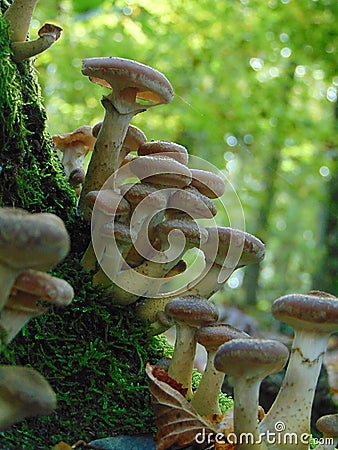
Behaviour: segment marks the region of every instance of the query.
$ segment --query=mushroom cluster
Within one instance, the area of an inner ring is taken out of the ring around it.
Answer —
[[[53,214],[47,213],[39,213],[33,214],[18,208],[0,208],[0,348],[7,346],[29,320],[48,311],[50,305],[65,306],[72,301],[74,293],[72,288],[66,281],[45,273],[50,270],[66,256],[70,248],[69,236],[62,220]],[[0,431],[21,420],[26,417],[49,414],[55,408],[56,400],[55,394],[50,386],[43,376],[31,368],[16,366],[2,366],[0,368]]]

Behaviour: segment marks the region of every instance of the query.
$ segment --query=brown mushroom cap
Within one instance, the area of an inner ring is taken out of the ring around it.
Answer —
[[[292,294],[283,296],[275,300],[272,306],[272,313],[276,319],[285,322],[298,329],[300,328],[325,333],[330,333],[338,331],[338,298],[330,294],[319,291],[311,291],[306,294]]]
[[[259,377],[264,377],[269,374],[277,372],[283,368],[287,361],[289,354],[287,347],[278,341],[265,339],[253,339],[255,338],[245,339],[240,338],[231,340],[223,344],[217,351],[215,356],[214,363],[216,370],[223,372],[231,376],[238,377],[246,377],[250,378]]]
[[[70,241],[68,233],[62,220],[54,214],[46,213],[39,213],[31,214],[24,210],[17,208],[0,208],[0,261],[12,268],[19,269],[33,268],[39,270],[49,270],[67,255],[70,247]]]
[[[128,184],[121,186],[121,193],[131,206],[134,210],[143,200],[146,200],[146,204],[155,208],[162,209],[166,207],[167,201],[166,196],[163,192],[153,185],[149,183],[143,182],[142,183]]]
[[[206,241],[208,235],[205,229],[194,221],[188,222],[184,220],[176,219],[172,220],[165,221],[157,225],[155,229],[155,233],[160,239],[162,243],[168,238],[169,234],[173,233],[178,232],[183,234],[186,240],[186,246],[198,246],[202,244]]]
[[[0,422],[0,430],[4,429],[11,424],[28,417],[38,416],[50,414],[56,408],[56,397],[54,392],[45,378],[35,370],[31,368],[18,366],[0,366],[0,400],[1,410],[5,415]],[[6,418],[6,411],[10,415],[10,419]],[[9,419],[11,423],[7,423]]]
[[[221,345],[233,339],[243,338],[251,338],[248,334],[230,325],[226,324],[212,324],[205,327],[199,329],[196,334],[197,341],[207,349],[207,351],[214,351],[218,349]]]
[[[33,295],[44,301],[60,306],[66,306],[71,302],[74,296],[74,292],[72,286],[64,280],[50,275],[44,272],[41,272],[29,269],[30,270],[23,271],[16,279],[13,288]]]
[[[191,169],[192,178],[191,185],[199,190],[200,193],[210,198],[217,198],[222,196],[225,190],[225,185],[223,179],[219,176],[211,172],[206,171],[197,169]]]
[[[165,314],[176,322],[186,324],[192,327],[198,327],[207,325],[216,322],[218,319],[218,313],[216,308],[212,303],[201,297],[197,296],[186,296],[184,297],[178,297],[171,300],[165,305]]]
[[[177,214],[184,213],[193,218],[193,219],[206,218],[210,218],[214,217],[217,213],[217,209],[214,203],[206,196],[202,194],[196,189],[191,186],[188,186],[181,189],[174,190],[170,196],[168,201],[168,205],[167,218]]]
[[[157,141],[152,141],[144,143],[138,149],[138,156],[147,156],[155,154],[162,154],[172,158],[184,165],[188,165],[188,153],[186,148],[181,145],[176,143],[163,140],[155,140]]]
[[[325,437],[330,438],[334,438],[338,437],[338,414],[328,414],[330,415],[326,415],[319,418],[316,423],[316,427]]]
[[[76,187],[77,187],[82,184],[85,180],[85,172],[83,168],[77,168],[72,171],[69,176],[69,182],[71,186]]]
[[[87,194],[85,198],[88,205],[92,208],[96,208],[100,211],[108,215],[127,215],[130,211],[130,206],[129,204],[122,195],[110,189],[102,189],[99,191],[91,191]]]
[[[126,244],[130,244],[132,243],[132,239],[129,225],[119,222],[111,222],[104,224],[101,228],[101,236],[105,238],[113,238],[120,243]]]
[[[112,57],[103,57],[99,58],[88,58],[83,60],[82,71],[83,75],[89,76],[91,81],[93,82],[112,89],[120,94],[123,90],[134,89],[136,93],[136,99],[148,101],[154,104],[158,104],[169,103],[173,97],[173,90],[171,85],[167,78],[161,73],[150,67],[135,61],[122,58]]]
[[[227,227],[208,227],[207,229],[209,237],[204,250],[206,255],[206,259],[212,258],[214,264],[222,265],[227,257],[231,263],[233,258],[238,259],[236,266],[236,268],[251,264],[259,263],[265,257],[265,246],[259,239],[252,235],[243,231]],[[209,250],[211,247],[211,253]]]
[[[74,148],[78,153],[79,149],[79,146],[82,146],[83,152],[81,152],[85,155],[91,150],[93,150],[96,140],[96,139],[92,134],[92,128],[89,126],[81,126],[74,131],[69,133],[63,134],[59,134],[52,136],[53,143],[59,150],[63,152],[67,149]]]
[[[188,167],[170,158],[166,157],[161,154],[159,154],[152,156],[140,156],[130,163],[130,169],[141,181],[161,186],[172,187],[177,187],[181,188],[190,184],[191,178],[191,173]]]

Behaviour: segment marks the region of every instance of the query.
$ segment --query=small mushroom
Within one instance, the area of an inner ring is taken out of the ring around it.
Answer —
[[[94,151],[88,169],[87,174],[79,204],[79,209],[86,218],[90,218],[84,199],[88,192],[100,189],[105,182],[118,168],[122,159],[121,151],[127,132],[129,124],[133,116],[154,106],[171,102],[173,95],[173,88],[165,76],[156,70],[137,62],[128,59],[108,57],[106,58],[89,58],[83,60],[82,71],[93,82],[112,89],[111,93],[102,99],[102,104],[105,109],[105,116],[97,138]]]
[[[0,311],[5,304],[15,280],[20,273],[29,268],[44,271],[50,270],[54,266],[66,256],[70,247],[70,241],[69,236],[62,220],[54,214],[46,213],[41,213],[31,214],[24,210],[17,208],[0,208],[0,277],[1,281],[0,288]]]
[[[324,442],[318,445],[314,450],[334,450],[338,443],[338,414],[330,414],[321,417],[317,420],[316,424],[316,428],[322,433]]]
[[[231,340],[223,344],[217,351],[215,355],[214,362],[216,370],[223,372],[230,376],[232,380],[234,391],[234,431],[238,441],[236,444],[236,450],[266,450],[265,444],[261,442],[257,424],[258,408],[259,388],[262,380],[268,375],[279,371],[283,368],[287,361],[289,354],[287,347],[283,344],[277,341],[265,339],[242,339],[241,338]],[[248,435],[253,439],[252,443],[241,442],[241,438]]]
[[[310,416],[316,386],[322,364],[323,356],[327,348],[328,339],[331,334],[338,331],[338,299],[334,295],[319,291],[311,291],[306,294],[291,294],[279,298],[273,303],[272,313],[275,318],[292,326],[295,333],[290,358],[282,385],[273,404],[260,425],[262,433],[272,429],[277,421],[282,421],[285,426],[285,433],[306,434],[310,435]],[[278,447],[283,450],[293,450],[293,445],[286,438]],[[299,442],[298,446],[299,450],[307,450],[307,444]],[[296,403],[297,408],[293,408]]]
[[[56,25],[47,23],[40,28],[38,32],[39,38],[32,41],[26,41],[12,42],[11,47],[13,54],[13,60],[18,63],[37,55],[48,49],[53,43],[59,39],[61,35],[62,29]]]
[[[191,404],[199,414],[205,416],[215,414],[221,414],[218,400],[224,377],[224,373],[215,369],[214,363],[214,359],[216,352],[221,345],[233,339],[244,338],[251,338],[248,334],[235,328],[230,325],[224,324],[212,324],[198,330],[196,334],[197,342],[205,347],[207,351],[207,364],[199,384],[191,400]]]
[[[6,345],[13,339],[24,325],[32,318],[45,313],[48,309],[45,305],[50,304],[58,306],[66,306],[71,302],[74,296],[74,292],[70,284],[63,280],[40,271],[30,270],[26,270],[19,275],[16,279],[11,293],[4,307],[1,312],[0,321],[0,330],[2,330],[2,342]],[[43,300],[44,306],[38,304]]]
[[[170,377],[174,378],[177,382],[181,383],[184,388],[187,388],[187,398],[192,399],[192,373],[196,350],[196,332],[198,328],[216,322],[218,318],[218,312],[214,305],[201,297],[195,296],[187,296],[185,297],[178,297],[171,300],[165,305],[164,313],[176,324],[176,335],[174,351],[168,373]]]
[[[212,199],[221,197],[225,190],[225,185],[223,179],[215,173],[207,171],[196,169],[191,169],[192,178],[191,185],[197,189],[202,194]]]
[[[72,172],[77,169],[84,169],[84,160],[89,151],[93,150],[96,139],[92,134],[92,128],[87,125],[78,128],[74,131],[69,133],[53,135],[52,137],[55,147],[60,150],[63,154],[61,161],[65,171],[66,176],[69,177]]]
[[[40,374],[32,368],[17,366],[0,366],[0,431],[3,431],[13,424],[22,420],[28,417],[41,416],[51,414],[56,406],[56,396],[46,379]]]

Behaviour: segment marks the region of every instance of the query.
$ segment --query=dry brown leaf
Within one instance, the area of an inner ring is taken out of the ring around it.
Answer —
[[[152,401],[156,419],[157,430],[156,441],[156,450],[169,450],[173,445],[180,446],[194,444],[196,449],[203,449],[210,446],[210,441],[203,443],[196,442],[196,434],[201,433],[206,436],[214,436],[221,431],[207,418],[201,417],[184,397],[182,394],[166,383],[156,378],[153,373],[153,367],[149,363],[146,368],[146,372],[149,378],[149,388],[152,395]]]
[[[61,442],[57,444],[53,447],[53,450],[72,450],[72,447],[65,443],[65,442]]]

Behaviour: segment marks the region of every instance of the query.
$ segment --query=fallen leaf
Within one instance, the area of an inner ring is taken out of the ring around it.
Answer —
[[[149,389],[152,395],[152,403],[156,418],[157,431],[156,440],[156,450],[167,450],[174,446],[185,446],[193,443],[193,448],[200,449],[210,448],[214,436],[221,431],[207,418],[201,417],[190,404],[183,395],[167,383],[156,378],[153,373],[154,367],[147,363],[146,371],[149,381]],[[208,439],[203,439],[204,435]]]
[[[53,450],[72,450],[72,447],[68,445],[68,444],[64,442],[61,442],[57,444],[53,447]]]

